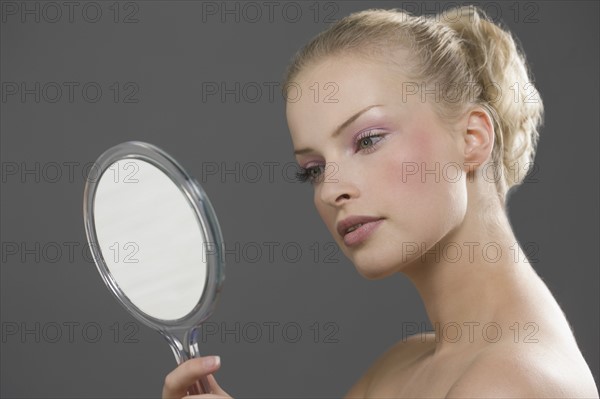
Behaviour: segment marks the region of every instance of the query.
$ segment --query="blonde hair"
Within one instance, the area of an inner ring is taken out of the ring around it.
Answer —
[[[302,70],[328,57],[345,54],[392,60],[399,49],[406,49],[411,57],[403,68],[406,76],[453,88],[469,88],[455,92],[452,101],[440,101],[440,107],[434,107],[440,115],[450,119],[457,117],[465,106],[478,104],[487,110],[493,122],[495,133],[495,143],[492,153],[492,164],[499,176],[494,180],[501,204],[505,208],[507,192],[522,182],[534,159],[543,115],[543,104],[537,90],[533,84],[525,57],[509,31],[503,29],[488,18],[483,11],[474,6],[464,6],[446,10],[441,14],[430,16],[414,16],[400,9],[372,9],[353,13],[338,21],[315,37],[294,55],[287,69],[283,83],[284,95],[289,86]]]

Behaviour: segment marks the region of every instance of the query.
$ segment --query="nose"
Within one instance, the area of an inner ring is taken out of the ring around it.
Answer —
[[[355,182],[353,182],[348,170],[342,171],[338,164],[332,163],[328,163],[323,173],[323,180],[320,185],[319,200],[326,204],[334,207],[338,207],[344,203],[354,198],[358,197],[359,192]]]

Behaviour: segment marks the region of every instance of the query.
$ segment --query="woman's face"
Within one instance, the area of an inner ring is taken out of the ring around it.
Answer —
[[[403,94],[413,85],[386,64],[347,56],[326,60],[301,72],[288,96],[286,113],[298,164],[307,170],[313,185],[315,206],[328,229],[344,253],[355,265],[360,274],[369,279],[381,278],[401,270],[460,224],[465,216],[467,203],[464,162],[461,151],[462,137],[438,119],[429,103],[422,101],[420,95]],[[364,224],[351,232],[346,232],[360,222]]]

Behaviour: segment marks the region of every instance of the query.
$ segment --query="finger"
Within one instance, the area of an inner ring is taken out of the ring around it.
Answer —
[[[166,376],[163,388],[162,399],[181,398],[187,395],[187,389],[203,376],[212,373],[220,368],[220,360],[218,356],[204,356],[197,358],[187,360]]]
[[[213,394],[220,395],[228,397],[230,397],[230,396],[217,382],[215,378],[212,374],[208,375],[207,374],[207,379],[211,387],[212,391]]]
[[[224,396],[229,397],[231,397],[218,383],[215,378],[212,374],[209,374],[205,376],[208,383],[207,387],[208,391],[203,393],[217,395],[220,397]],[[197,395],[201,395],[203,394],[199,394]],[[202,396],[200,397],[204,397],[206,396]]]

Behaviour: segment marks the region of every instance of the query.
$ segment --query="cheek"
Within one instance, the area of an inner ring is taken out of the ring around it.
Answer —
[[[435,134],[445,134],[439,131],[429,135],[425,132],[417,132],[390,151],[382,166],[382,179],[380,183],[390,195],[385,197],[385,209],[389,212],[395,223],[405,234],[404,238],[421,242],[437,241],[453,227],[460,216],[458,211],[463,207],[456,202],[464,197],[462,179],[456,177],[458,168],[450,167],[450,154],[444,142],[435,141]]]
[[[313,203],[321,219],[327,228],[335,238],[337,234],[335,230],[335,226],[333,226],[335,214],[332,214],[333,210],[330,206],[326,206],[319,198],[319,189],[314,189]]]
[[[323,205],[319,199],[318,194],[318,192],[315,188],[313,196],[313,203],[319,215],[324,222],[326,220],[326,216],[325,211]]]
[[[393,193],[392,199],[405,211],[409,211],[413,207],[417,207],[424,202],[428,201],[435,189],[432,185],[425,184],[427,180],[434,181],[433,175],[428,175],[427,171],[432,170],[435,166],[432,162],[435,158],[435,152],[428,137],[419,132],[412,135],[409,139],[398,141],[398,145],[388,149],[389,150],[385,160],[386,165],[383,168],[384,178],[386,181],[386,185]]]

